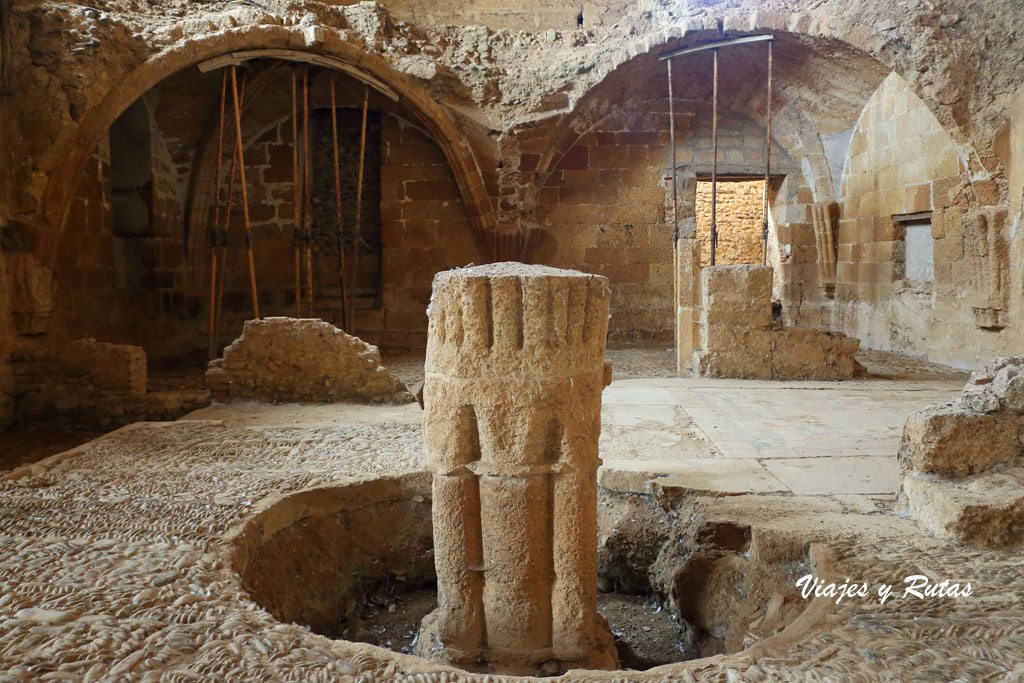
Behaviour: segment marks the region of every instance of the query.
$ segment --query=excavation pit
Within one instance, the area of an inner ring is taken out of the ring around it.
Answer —
[[[431,515],[430,474],[419,473],[304,491],[266,501],[261,512],[248,520],[231,541],[232,564],[249,596],[279,621],[298,624],[328,638],[365,643],[405,655],[414,655],[421,619],[437,607]],[[807,570],[804,560],[783,558],[770,566],[756,566],[750,556],[750,528],[697,521],[694,529],[684,528],[676,519],[690,519],[691,511],[664,509],[650,496],[599,490],[599,612],[609,622],[622,670],[642,670],[716,654],[735,652],[782,630],[798,616],[805,604],[795,596],[794,577]],[[553,675],[565,672],[552,667],[542,673]],[[486,665],[464,667],[485,673]]]

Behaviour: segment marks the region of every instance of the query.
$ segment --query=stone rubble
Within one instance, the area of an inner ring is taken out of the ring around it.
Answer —
[[[416,400],[403,383],[395,378],[382,366],[378,349],[322,320],[270,317],[246,322],[241,336],[225,349],[222,358],[211,361],[206,377],[212,399],[219,401],[229,401],[236,398],[270,402],[319,402],[353,401],[375,403],[408,403]]]
[[[934,533],[972,547],[1016,547],[1024,544],[1024,387],[1024,355],[997,359],[982,370],[973,372],[961,395],[951,404],[933,406],[912,414],[905,424],[899,454],[901,479],[900,494],[913,516]]]

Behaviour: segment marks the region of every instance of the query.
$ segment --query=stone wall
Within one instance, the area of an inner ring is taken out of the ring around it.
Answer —
[[[763,180],[721,182],[717,184],[716,222],[718,237],[716,252],[716,264],[725,265],[748,263],[761,263],[762,251],[762,222]],[[698,182],[696,200],[697,235],[701,243],[701,263],[710,263],[710,230],[712,195],[710,182]]]
[[[385,346],[422,348],[426,340],[427,319],[426,312],[433,275],[440,270],[466,265],[478,258],[464,204],[445,157],[435,142],[421,129],[393,114],[381,116],[379,170],[366,178],[379,179],[379,188],[364,195],[364,214],[377,214],[380,227],[380,298],[369,295],[378,285],[365,274],[360,280],[362,296],[357,304],[356,331],[359,337]],[[269,316],[295,315],[294,301],[295,279],[294,269],[291,117],[268,130],[246,150],[247,177],[251,179],[249,202],[262,315]],[[321,222],[314,224],[314,315],[337,325],[343,324],[340,315],[340,277],[335,225],[333,168],[329,169],[331,177],[324,194],[314,195],[314,206]],[[234,335],[251,315],[248,273],[241,231],[240,191],[234,194],[227,282],[225,286],[225,332]],[[339,138],[339,144],[351,154],[358,151],[358,128]],[[353,221],[354,206],[343,185],[343,221]],[[351,270],[351,250],[347,251],[347,268]],[[363,266],[369,259],[361,255]]]
[[[783,326],[773,323],[771,302],[772,270],[770,266],[745,265],[707,266],[701,272],[700,349],[694,352],[693,374],[709,377],[789,380],[836,380],[853,378],[856,367],[853,356],[859,345],[859,341],[839,333],[800,327]]]
[[[936,535],[972,547],[991,548],[1018,547],[1024,544],[1024,381],[1024,356],[998,358],[972,374],[962,393],[950,404],[932,406],[910,415],[905,424],[899,452],[900,474],[900,498],[913,516]]]
[[[54,271],[60,292],[51,329],[63,340],[86,336],[143,346],[154,358],[171,355],[196,347],[200,308],[198,296],[188,292],[181,205],[179,199],[182,174],[187,178],[188,159],[174,161],[163,145],[159,126],[153,123],[151,165],[153,189],[150,230],[146,234],[118,235],[114,231],[110,168],[111,156],[109,137],[104,140],[83,168]]]
[[[666,178],[670,165],[667,102],[643,102],[607,116],[570,146],[547,178],[537,200],[536,219],[540,229],[532,238],[528,260],[607,276],[613,293],[609,337],[612,342],[670,342],[674,335],[671,229],[671,184]],[[679,224],[682,237],[695,234],[698,177],[711,171],[711,136],[710,113],[700,106],[694,113],[692,102],[679,102],[676,113]],[[763,169],[763,129],[743,117],[729,116],[719,122],[719,172],[753,174]],[[798,190],[802,183],[796,165],[783,149],[773,147],[774,167],[789,178],[776,195],[776,204],[783,205],[806,199]],[[760,263],[760,195],[757,195],[757,259]]]
[[[50,329],[54,341],[86,336],[140,345],[153,357],[175,356],[206,346],[210,254],[208,235],[188,234],[184,222],[196,137],[180,137],[189,124],[156,107],[151,131],[153,185],[152,234],[122,237],[113,233],[109,141],[105,138],[82,171],[54,271],[59,288]],[[430,285],[434,272],[479,260],[466,210],[446,158],[430,135],[397,115],[382,116],[376,148],[369,153],[364,195],[364,222],[379,220],[380,243],[373,246],[374,253],[361,259],[361,298],[355,323],[361,337],[391,346],[422,347],[425,342]],[[265,129],[245,147],[246,176],[261,315],[295,315],[291,116]],[[340,282],[334,214],[333,169],[319,169],[332,177],[317,183],[314,198],[314,286],[316,314],[340,323]],[[252,314],[240,185],[235,183],[229,232],[221,341],[234,336]],[[354,171],[359,146],[358,109],[343,109],[340,141],[343,160],[343,220],[351,222],[354,211]],[[180,84],[170,83],[168,95],[183,89]],[[221,165],[226,187],[229,158]],[[34,272],[44,270],[34,263],[25,266]]]
[[[973,309],[996,307],[1004,314],[1005,300],[992,304],[990,297],[1004,299],[1009,281],[993,286],[991,272],[1005,269],[1004,261],[994,258],[1007,249],[1003,234],[1006,212],[965,215],[963,202],[959,200],[965,169],[956,146],[925,105],[899,75],[889,75],[868,102],[850,144],[841,187],[841,217],[838,233],[838,262],[834,327],[862,338],[867,346],[919,355],[960,366],[972,366],[979,359],[1020,347],[1020,338],[996,329],[1006,322],[981,328]],[[908,254],[905,227],[892,219],[894,215],[931,211],[930,247],[934,261],[934,282],[920,282],[909,279],[904,269]],[[982,188],[966,186],[973,194]]]
[[[15,407],[17,418],[44,423],[62,423],[106,427],[125,425],[142,420],[174,420],[191,411],[210,404],[205,391],[147,392],[147,359],[144,350],[137,346],[99,342],[93,339],[81,339],[57,345],[51,345],[21,338],[17,344],[13,357]]]

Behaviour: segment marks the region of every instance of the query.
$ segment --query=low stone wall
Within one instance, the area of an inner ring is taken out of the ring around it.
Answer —
[[[694,374],[707,377],[791,380],[839,380],[853,377],[856,365],[853,356],[859,345],[859,340],[838,333],[808,328],[782,326],[773,323],[771,309],[772,267],[757,265],[706,266],[701,272],[700,349],[694,352]]]
[[[905,425],[899,455],[901,478],[900,495],[914,517],[935,534],[974,547],[1011,547],[1024,545],[1024,355],[999,359],[982,370],[974,372],[960,396],[953,403],[933,406],[910,415]]]
[[[378,349],[322,320],[280,317],[246,321],[241,336],[225,349],[223,358],[211,361],[206,375],[208,388],[214,401],[226,401],[241,398],[267,402],[326,402],[351,401],[377,403],[408,403],[416,400],[401,381],[397,380],[382,366]]]
[[[147,393],[147,360],[145,352],[141,347],[79,339],[65,346],[51,346],[23,341],[16,348],[13,357],[15,408],[16,418],[25,420],[102,426],[118,426],[142,420],[170,420],[209,403],[204,392],[169,392]]]

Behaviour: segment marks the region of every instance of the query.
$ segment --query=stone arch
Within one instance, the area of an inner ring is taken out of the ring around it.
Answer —
[[[37,250],[41,262],[54,263],[74,192],[74,179],[112,121],[133,102],[152,87],[173,74],[207,60],[239,50],[280,48],[328,56],[348,64],[351,71],[385,84],[397,94],[439,144],[454,174],[474,231],[478,236],[492,231],[493,213],[473,150],[455,119],[410,77],[395,70],[383,59],[349,43],[336,31],[294,26],[262,25],[235,29],[178,43],[173,47],[148,59],[125,76],[83,118],[73,133],[56,144],[48,157],[62,160],[52,166],[34,223],[39,227]],[[478,245],[487,241],[478,239]]]

